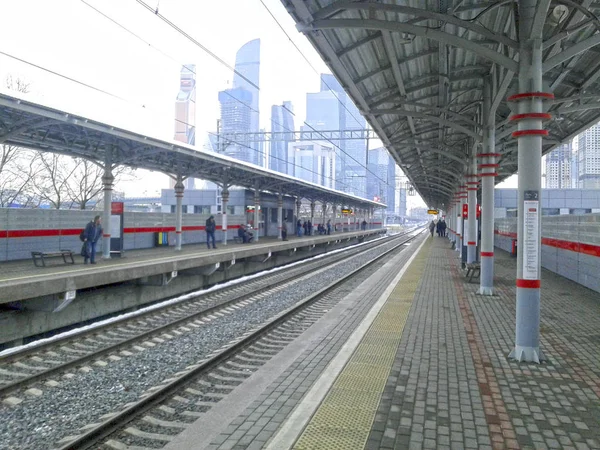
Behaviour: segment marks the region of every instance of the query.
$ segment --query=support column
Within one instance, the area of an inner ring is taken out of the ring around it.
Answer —
[[[475,262],[477,259],[477,218],[476,216],[478,183],[476,156],[474,153],[472,157],[470,172],[467,176],[467,192],[468,214],[468,223],[467,258],[466,262],[470,264]]]
[[[278,239],[281,240],[283,239],[282,232],[283,223],[282,222],[283,198],[283,196],[280,192],[278,195],[277,202],[277,213],[278,235]]]
[[[228,234],[227,212],[229,197],[230,194],[226,185],[225,184],[221,192],[222,202],[222,244],[227,246]]]
[[[103,202],[104,208],[102,222],[103,231],[102,242],[102,259],[110,259],[111,225],[111,214],[112,192],[114,177],[112,173],[112,164],[111,151],[108,151],[106,156],[104,170],[104,174],[102,178],[104,197]]]
[[[254,226],[255,230],[254,235],[254,241],[257,242],[259,241],[260,227],[260,213],[259,209],[260,205],[260,191],[257,185],[255,189],[254,198],[254,208],[255,206],[254,215]]]
[[[315,208],[316,204],[315,204],[314,200],[311,200],[310,207],[310,217],[311,227],[309,230],[310,235],[314,234],[312,232],[312,231],[314,227],[314,218]]]
[[[333,218],[332,223],[332,231],[335,232],[336,230],[337,211],[337,206],[338,205],[334,204],[332,206],[332,214]]]
[[[183,177],[178,173],[174,188],[176,200],[176,239],[175,250],[180,252],[182,244],[182,202],[185,188],[183,182]]]
[[[517,238],[518,246],[516,291],[516,332],[515,347],[508,356],[517,360],[538,363],[544,358],[539,346],[540,316],[540,284],[541,267],[540,263],[541,245],[541,171],[542,137],[548,135],[548,131],[543,129],[541,121],[551,118],[544,111],[543,99],[553,99],[555,95],[542,91],[542,45],[541,32],[529,38],[537,5],[536,0],[521,0],[519,4],[519,33],[521,37],[519,57],[519,93],[508,98],[508,102],[515,102],[517,113],[509,118],[512,122],[518,122],[518,130],[511,135],[518,140],[518,221]]]
[[[299,198],[298,196],[296,199],[296,221],[294,224],[295,235],[296,234],[298,237],[298,229],[297,224],[300,219],[301,200],[300,196]]]
[[[491,79],[489,75],[484,77],[483,98],[483,152],[478,155],[481,161],[479,166],[482,190],[481,221],[481,265],[479,294],[493,296],[494,256],[494,189],[497,164],[495,159],[500,155],[495,152],[495,114],[491,110]]]

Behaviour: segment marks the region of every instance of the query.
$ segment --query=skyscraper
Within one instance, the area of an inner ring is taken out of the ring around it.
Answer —
[[[569,142],[561,145],[551,152],[546,155],[546,188],[551,189],[566,189],[571,188],[571,165],[572,151],[571,142]]]
[[[180,74],[180,89],[177,95],[175,103],[175,134],[174,139],[191,145],[195,145],[195,125],[196,95],[196,77],[194,64],[183,65]],[[186,189],[195,189],[195,178],[188,178],[184,183]],[[174,185],[174,181],[171,181],[171,189]]]
[[[600,124],[595,124],[579,135],[578,156],[578,172],[579,188],[584,189],[600,189]]]
[[[387,213],[391,214],[395,214],[395,203],[396,199],[395,178],[396,166],[395,162],[387,150],[383,147],[368,150],[368,168],[366,185],[367,187],[367,199],[379,201],[387,205]]]
[[[269,158],[269,169],[283,173],[287,173],[288,144],[293,141],[294,121],[292,104],[288,101],[284,101],[282,105],[273,105],[271,111],[271,131],[274,133],[284,133],[284,139],[272,140]]]
[[[295,177],[329,188],[335,188],[335,163],[336,159],[333,147],[328,141],[296,141],[289,143],[288,150],[288,174]]]
[[[307,93],[307,131],[314,130],[338,130],[365,129],[366,122],[356,107],[333,75],[321,74],[320,93]],[[366,142],[361,140],[332,140],[336,154],[336,189],[365,198],[367,197],[366,187],[367,183],[366,174]]]
[[[235,71],[233,78],[233,88],[219,92],[219,101],[221,105],[221,133],[250,133],[259,131],[259,86],[260,52],[260,39],[255,39],[242,46],[236,54]],[[225,154],[247,162],[259,165],[264,165],[264,151],[261,155],[261,146],[256,142],[245,139],[238,139],[234,142],[224,142],[221,149]]]

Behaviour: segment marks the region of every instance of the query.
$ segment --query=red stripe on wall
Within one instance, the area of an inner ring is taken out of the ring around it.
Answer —
[[[592,244],[582,243],[551,238],[542,238],[541,241],[542,245],[548,246],[565,250],[573,251],[573,252],[586,254],[591,256],[600,257],[600,246]],[[517,237],[516,233],[506,232],[501,232],[496,230],[495,234],[502,236],[513,238]]]
[[[516,282],[516,286],[520,288],[524,288],[539,289],[541,286],[541,281],[539,280],[535,280],[517,279]]]

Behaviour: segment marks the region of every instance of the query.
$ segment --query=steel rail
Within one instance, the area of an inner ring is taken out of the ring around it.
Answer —
[[[130,347],[138,342],[150,339],[154,336],[168,331],[205,316],[212,314],[264,291],[289,283],[310,273],[314,273],[315,264],[309,264],[300,271],[266,285],[260,285],[248,293],[243,293],[221,303],[179,318],[164,324],[159,325],[141,333],[100,349],[58,365],[36,373],[0,387],[0,396],[5,396],[24,387],[49,377],[54,374],[67,371],[72,368],[80,366],[88,362]],[[331,255],[330,263],[336,263],[344,260],[354,255],[386,244],[391,241],[387,240],[377,241],[372,245],[349,249],[341,254]],[[170,304],[162,308],[150,311],[149,313],[160,313],[174,304]],[[213,291],[207,294],[221,293],[226,292],[226,287],[222,290]],[[122,322],[139,319],[142,315],[131,318],[126,318]],[[411,232],[407,232],[392,239],[398,239]],[[103,328],[114,326],[114,322],[102,327]],[[198,297],[189,301],[197,301]],[[55,340],[52,344],[57,345]]]
[[[305,299],[254,331],[246,334],[242,338],[212,357],[199,363],[192,369],[117,413],[99,425],[90,429],[67,444],[57,450],[81,450],[90,448],[122,428],[127,424],[165,400],[177,392],[185,385],[224,362],[228,360],[263,336],[324,296],[342,285],[357,274],[379,261],[425,231],[420,231],[395,245],[380,255],[362,265],[340,279],[333,282]]]

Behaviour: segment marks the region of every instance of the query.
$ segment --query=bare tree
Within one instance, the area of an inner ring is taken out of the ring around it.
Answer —
[[[23,199],[30,199],[30,193],[31,181],[39,169],[37,162],[37,152],[26,150],[17,146],[11,145],[0,141],[0,207],[7,207],[14,203],[18,203],[23,204]],[[24,93],[29,93],[30,84],[22,79],[8,75],[6,79],[6,85],[9,89]]]
[[[39,157],[41,168],[36,177],[31,180],[36,193],[42,201],[49,203],[54,209],[60,209],[69,199],[67,187],[68,181],[74,172],[77,164],[70,163],[66,157],[56,154],[43,153],[39,152]]]

